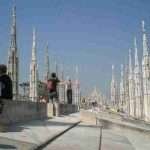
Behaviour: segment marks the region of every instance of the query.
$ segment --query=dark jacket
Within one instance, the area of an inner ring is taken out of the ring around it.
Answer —
[[[1,75],[0,78],[1,89],[1,93],[0,98],[8,99],[12,99],[13,95],[12,88],[12,82],[11,78],[7,75]]]

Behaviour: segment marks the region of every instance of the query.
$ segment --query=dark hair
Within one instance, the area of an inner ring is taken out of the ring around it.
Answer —
[[[51,73],[51,77],[55,78],[56,77],[56,73],[52,72],[54,73]]]
[[[6,65],[2,64],[0,64],[0,73],[6,73],[7,72],[7,68]]]

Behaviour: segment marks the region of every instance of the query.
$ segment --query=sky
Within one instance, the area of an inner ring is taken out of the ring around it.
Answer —
[[[140,60],[141,61],[142,48],[141,43],[142,38],[141,27],[141,20],[145,20],[148,38],[150,31],[150,0],[14,0],[0,0],[0,63],[7,63],[7,56],[10,44],[11,11],[14,2],[17,8],[17,38],[20,63],[20,82],[29,80],[29,66],[31,59],[32,37],[32,30],[35,26],[37,33],[37,51],[38,63],[40,78],[43,79],[44,67],[44,53],[47,41],[49,44],[49,52],[51,68],[51,72],[53,70],[55,60],[60,64],[64,64],[65,76],[71,76],[74,80],[75,76],[75,66],[78,65],[79,69],[79,78],[81,82],[81,86],[83,93],[88,93],[96,86],[108,96],[110,90],[111,72],[111,67],[114,63],[116,72],[116,77],[119,83],[120,71],[120,65],[128,62],[128,49],[133,47],[133,40],[135,36],[137,37]],[[132,51],[133,55],[134,51]]]

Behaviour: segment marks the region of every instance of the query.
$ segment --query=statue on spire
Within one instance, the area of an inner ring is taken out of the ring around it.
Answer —
[[[145,29],[145,22],[146,21],[142,20],[142,31],[144,34],[146,30]]]
[[[135,55],[135,66],[139,66],[138,54],[137,45],[136,36],[134,39],[134,43]]]
[[[33,28],[33,35],[32,48],[32,60],[36,61],[36,30],[37,29]]]
[[[132,74],[133,73],[132,66],[132,58],[131,49],[129,49],[129,73]]]
[[[142,23],[142,27],[143,39],[143,57],[148,56],[148,43],[146,33],[145,27],[145,23],[143,19]]]

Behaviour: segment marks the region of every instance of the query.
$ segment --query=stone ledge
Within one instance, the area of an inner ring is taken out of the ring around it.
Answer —
[[[0,114],[0,125],[9,125],[14,123],[28,121],[33,119],[37,119],[46,118],[47,116],[47,107],[46,103],[41,103],[25,101],[6,101],[5,99],[4,104],[4,108],[2,114]]]
[[[121,129],[127,129],[136,131],[141,132],[148,134],[150,134],[150,125],[146,123],[140,124],[135,123],[133,122],[129,122],[127,121],[119,115],[115,114],[112,118],[111,113],[109,116],[105,111],[103,116],[103,112],[99,113],[95,113],[88,111],[82,110],[80,113],[80,115],[81,121],[86,122],[91,124],[95,124],[98,123],[98,119],[100,122],[100,124],[106,128]]]

